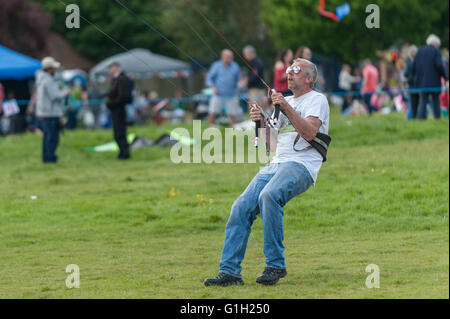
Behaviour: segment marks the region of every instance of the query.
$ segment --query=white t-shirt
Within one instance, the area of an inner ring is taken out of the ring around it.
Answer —
[[[355,78],[348,72],[344,70],[340,72],[339,79],[339,87],[344,90],[350,91],[351,89],[352,83],[354,82]]]
[[[280,163],[292,161],[297,162],[304,165],[309,172],[315,183],[317,179],[317,176],[322,164],[322,157],[318,151],[311,147],[305,150],[301,150],[311,145],[301,136],[295,145],[294,151],[294,142],[298,133],[284,114],[280,112],[278,124],[278,129],[280,132],[277,139],[277,144],[276,153],[271,163]],[[329,122],[329,107],[327,98],[322,94],[313,90],[301,96],[296,98],[292,96],[286,97],[286,101],[291,105],[302,118],[306,118],[310,116],[318,117],[322,124],[318,131],[321,133],[328,134]],[[289,132],[283,133],[284,129],[288,129]]]

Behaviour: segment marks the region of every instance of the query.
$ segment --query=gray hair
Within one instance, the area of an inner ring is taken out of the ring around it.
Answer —
[[[293,63],[300,62],[302,62],[306,64],[307,66],[305,70],[304,71],[307,76],[311,76],[313,77],[313,81],[310,83],[310,87],[313,88],[314,88],[316,81],[317,81],[318,73],[316,65],[312,62],[306,59],[301,58],[298,58],[294,59]]]
[[[119,67],[120,69],[121,65],[118,61],[114,61],[110,63],[107,65],[107,67],[108,69],[112,67]]]
[[[439,38],[439,37],[434,34],[430,34],[427,38],[426,40],[426,44],[429,45],[434,45],[440,48],[441,42]]]
[[[417,46],[413,45],[411,45],[408,49],[408,56],[412,59],[414,58],[418,50]]]
[[[234,56],[233,51],[232,51],[229,49],[223,49],[221,52],[221,56],[226,53],[228,53],[232,55],[233,56]]]
[[[253,46],[249,45],[248,45],[244,47],[243,50],[244,53],[248,53],[251,54],[256,55],[256,50]]]

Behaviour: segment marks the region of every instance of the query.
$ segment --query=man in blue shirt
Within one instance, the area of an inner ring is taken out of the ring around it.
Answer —
[[[233,125],[236,123],[236,118],[240,111],[239,108],[239,102],[237,94],[238,84],[241,79],[240,69],[237,63],[233,62],[233,54],[231,50],[226,49],[221,52],[221,60],[214,62],[209,71],[206,78],[206,85],[212,89],[214,93],[210,100],[209,109],[209,115],[208,120],[210,124],[214,124],[217,116],[221,113],[224,104],[226,108],[226,113],[230,119],[230,124]]]

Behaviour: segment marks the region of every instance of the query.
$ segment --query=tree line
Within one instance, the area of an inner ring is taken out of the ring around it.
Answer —
[[[341,62],[354,63],[366,57],[373,57],[376,50],[385,49],[393,45],[406,42],[422,46],[428,33],[435,33],[440,37],[444,47],[448,47],[448,16],[449,2],[444,0],[363,0],[350,2],[351,13],[338,22],[319,15],[317,11],[319,0],[192,0],[238,51],[246,44],[254,45],[263,59],[273,61],[280,47],[289,47],[294,50],[301,45],[309,46],[315,53]],[[114,0],[2,0],[0,11],[0,43],[34,56],[45,48],[46,33],[52,30],[62,34],[80,54],[96,61],[124,51],[121,47],[98,31],[97,27],[128,49],[139,47],[148,49],[153,52],[188,61],[183,55],[142,22],[128,12]],[[206,65],[217,59],[221,50],[227,46],[208,23],[193,9],[188,0],[120,0],[184,51]],[[65,4],[78,4],[82,18],[80,29],[68,29],[65,24],[66,17]],[[380,9],[380,28],[368,29],[365,24],[368,13],[364,9],[371,3],[376,3]],[[332,11],[346,0],[326,0],[327,10]]]

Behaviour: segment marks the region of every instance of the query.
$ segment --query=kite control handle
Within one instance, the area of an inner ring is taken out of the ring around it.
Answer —
[[[261,129],[261,120],[257,121],[256,120],[255,126],[256,124],[255,129],[255,147],[258,147],[259,133],[260,127]]]
[[[280,112],[280,106],[279,104],[275,104],[275,107],[274,118],[277,122],[278,121]],[[272,93],[276,93],[276,90],[274,89],[272,89]]]
[[[259,134],[259,130],[261,127],[261,120],[259,120],[255,122],[255,138],[254,143],[255,147],[258,147]],[[249,106],[252,108],[257,108],[257,105],[254,103],[249,103]]]

